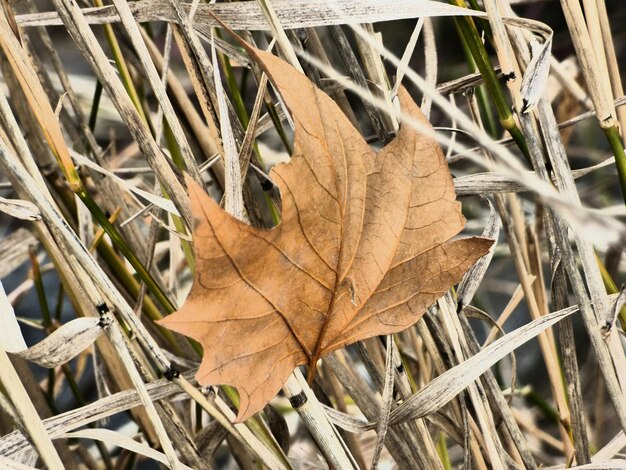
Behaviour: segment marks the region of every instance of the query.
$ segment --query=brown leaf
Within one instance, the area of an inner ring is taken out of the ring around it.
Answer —
[[[194,239],[197,268],[192,289],[183,307],[160,323],[197,340],[204,348],[204,356],[196,378],[202,384],[229,384],[236,387],[240,395],[239,421],[249,418],[273,398],[295,367],[302,365],[313,367],[320,356],[364,338],[398,332],[416,323],[427,307],[462,278],[463,273],[490,248],[491,240],[476,238],[450,241],[465,225],[444,157],[436,142],[403,125],[394,140],[376,154],[329,97],[316,88],[307,78],[276,57],[263,51],[249,50],[270,77],[290,111],[295,125],[294,153],[289,163],[277,166],[271,174],[282,195],[282,223],[270,230],[252,227],[228,215],[192,181],[188,180],[192,210],[196,220]],[[427,125],[427,120],[403,88],[398,95],[403,112]]]

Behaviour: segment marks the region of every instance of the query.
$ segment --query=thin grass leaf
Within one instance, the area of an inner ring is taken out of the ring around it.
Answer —
[[[3,469],[10,470],[38,470],[34,467],[30,466],[19,463],[12,460],[6,457],[0,456],[0,465]]]
[[[601,324],[602,331],[606,334],[611,330],[614,325],[617,318],[622,308],[626,303],[626,283],[621,288],[617,297],[612,303],[610,307],[604,316],[604,320]]]
[[[31,441],[39,453],[40,457],[50,470],[63,470],[64,466],[48,434],[36,409],[9,358],[4,349],[0,347],[0,379],[6,392],[11,398],[16,414],[20,417],[21,425],[27,432]]]
[[[620,469],[626,469],[626,460],[622,459],[614,459],[606,461],[597,463],[592,463],[578,466],[568,467],[573,470],[583,470],[596,469],[600,470],[613,469],[617,470]]]
[[[220,114],[220,127],[224,150],[225,176],[224,202],[225,210],[238,219],[244,221],[249,221],[244,205],[242,189],[242,185],[241,166],[231,124],[229,117],[224,88],[223,89],[219,65],[217,61],[216,49],[214,43],[211,51],[213,64],[215,91],[217,98],[218,109]]]
[[[289,29],[345,24],[373,23],[426,16],[486,16],[483,12],[457,7],[441,2],[426,0],[363,0],[356,2],[349,0],[308,0],[306,8],[289,0],[273,0],[273,5],[282,28]],[[200,31],[219,26],[212,14],[236,30],[272,30],[261,6],[256,2],[232,2],[227,4],[198,5],[194,15],[194,27]],[[169,8],[169,0],[131,2],[134,19],[140,23],[160,20],[171,22],[178,22],[180,16]],[[54,11],[30,15],[16,15],[16,21],[19,26],[49,26],[62,24]],[[113,7],[82,9],[88,24],[102,24],[120,21]],[[190,5],[181,5],[181,14],[188,16]]]
[[[357,469],[358,467],[346,447],[341,437],[326,416],[323,408],[306,382],[298,369],[288,379],[283,388],[284,392],[312,435],[330,465],[335,468],[342,469]]]
[[[421,16],[417,22],[413,30],[402,55],[401,61],[396,70],[396,77],[394,85],[391,92],[393,98],[396,96],[403,79],[410,60],[412,56],[425,21],[425,17]]]
[[[493,342],[471,358],[448,370],[430,382],[421,390],[406,400],[391,413],[390,425],[426,416],[438,410],[452,399],[493,365],[520,346],[557,322],[578,311],[578,306],[573,306],[549,314],[513,331]],[[360,428],[362,432],[373,429],[377,426],[377,423],[368,423]],[[352,430],[358,427],[354,421],[348,420]],[[335,421],[338,426],[342,424]]]
[[[14,310],[6,295],[2,282],[0,280],[0,330],[2,333],[0,336],[0,347],[6,351],[11,352],[25,350],[27,346],[16,318]]]
[[[129,450],[132,452],[156,461],[164,465],[169,465],[170,463],[167,458],[163,453],[153,449],[144,443],[138,442],[130,437],[121,433],[107,429],[84,429],[82,430],[63,433],[59,438],[73,438],[97,440],[107,444],[112,445]],[[192,470],[191,468],[181,463],[176,467],[169,467],[184,470]]]
[[[0,280],[8,275],[20,266],[28,259],[30,250],[37,247],[38,241],[31,231],[25,228],[19,228],[6,236],[0,240],[0,259],[2,259],[2,263],[0,263]]]
[[[114,173],[106,169],[84,156],[76,152],[72,151],[72,157],[76,162],[113,179],[115,181],[125,190],[138,196],[148,201],[155,206],[166,211],[171,214],[178,216],[181,216],[175,205],[168,199],[151,193],[141,189],[121,178]]]
[[[69,432],[105,417],[111,416],[117,413],[125,411],[141,405],[141,401],[137,390],[129,389],[101,399],[91,404],[83,406],[44,420],[46,431],[54,438],[61,436],[65,432]],[[14,431],[0,438],[0,454],[11,458],[30,446],[27,439],[20,431]],[[165,379],[161,379],[147,385],[146,388],[151,399],[155,401],[180,393],[178,386]],[[192,378],[193,373],[185,373],[185,377]]]
[[[9,351],[13,354],[23,359],[36,364],[42,367],[50,368],[54,368],[68,362],[94,343],[94,341],[103,333],[103,327],[99,318],[95,317],[84,317],[75,319],[63,325],[37,344],[27,349]]]
[[[380,418],[376,432],[377,432],[376,444],[370,468],[375,469],[377,467],[383,447],[388,428],[390,415],[393,402],[393,396],[395,369],[393,362],[394,356],[393,335],[386,335],[386,342],[385,369],[384,384],[381,401],[382,402]]]
[[[531,54],[532,58],[523,76],[521,87],[521,93],[523,102],[523,106],[521,112],[527,112],[530,108],[534,106],[543,95],[549,77],[552,39],[551,37],[540,45],[535,41],[531,42]]]
[[[457,289],[457,308],[459,312],[472,301],[474,295],[481,284],[495,252],[496,247],[499,236],[499,219],[494,207],[489,199],[485,199],[489,206],[490,215],[486,226],[481,235],[482,237],[494,240],[494,242],[490,248],[488,253],[474,264],[464,275]]]
[[[7,199],[0,196],[0,211],[18,219],[30,221],[36,221],[42,219],[39,211],[35,205],[27,201],[12,199]]]

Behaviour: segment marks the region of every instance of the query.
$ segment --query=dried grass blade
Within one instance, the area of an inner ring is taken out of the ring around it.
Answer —
[[[393,335],[386,335],[386,342],[385,367],[384,385],[382,395],[382,403],[379,423],[378,421],[376,444],[370,468],[374,469],[377,468],[378,463],[383,447],[389,423],[390,415],[393,402],[394,376],[395,376],[394,360],[394,342]]]
[[[614,325],[617,317],[621,309],[626,303],[626,284],[621,287],[621,288],[617,298],[613,301],[610,307],[607,311],[604,316],[604,320],[600,322],[603,333],[607,334]]]
[[[13,199],[9,199],[0,197],[0,212],[3,212],[11,216],[21,220],[34,221],[40,220],[41,216],[38,209],[35,205],[28,201]]]
[[[615,123],[613,101],[611,97],[611,88],[606,67],[602,68],[598,58],[598,53],[593,47],[589,47],[592,42],[592,38],[586,24],[579,0],[561,0],[561,6],[570,31],[570,36],[574,44],[581,67],[595,107],[599,122],[602,127],[609,127]]]
[[[2,282],[0,280],[0,331],[2,331],[2,335],[0,335],[0,348],[1,348],[8,352],[18,351],[26,349],[27,347],[20,328],[16,318],[14,310],[6,295]]]
[[[425,79],[432,87],[436,86],[438,71],[438,60],[436,43],[435,39],[433,23],[431,18],[426,18],[424,25],[424,49],[425,71]],[[430,119],[430,115],[432,106],[432,100],[428,95],[424,95],[420,107],[426,116]]]
[[[460,311],[472,301],[473,297],[481,283],[493,257],[499,236],[499,218],[490,200],[485,198],[489,206],[490,212],[489,218],[486,226],[481,235],[482,237],[496,240],[490,248],[488,253],[480,259],[465,273],[459,285],[457,292],[457,297],[458,311]]]
[[[169,125],[177,145],[182,155],[185,164],[186,170],[198,184],[202,184],[202,180],[200,174],[197,164],[179,120],[169,99],[164,85],[158,73],[154,64],[150,58],[149,52],[142,38],[138,25],[133,17],[127,0],[114,0],[113,2],[119,14],[121,21],[142,64],[148,80],[153,91],[158,101],[164,117]]]
[[[224,88],[223,89],[215,45],[212,41],[212,56],[214,76],[215,91],[217,98],[218,109],[220,114],[220,127],[223,144],[224,153],[223,157],[225,164],[225,186],[224,190],[225,206],[225,210],[238,219],[244,221],[249,221],[245,208],[243,199],[241,166],[229,115]]]
[[[300,72],[304,73],[292,45],[289,41],[280,20],[277,15],[271,0],[257,0],[258,5],[260,6],[265,16],[275,38],[280,51],[285,57],[287,62],[289,63]]]
[[[77,431],[63,433],[59,438],[75,438],[97,440],[107,444],[112,445],[129,450],[132,452],[156,461],[164,465],[169,465],[166,455],[156,450],[145,444],[137,441],[119,432],[100,428],[102,429],[85,429]],[[187,465],[181,464],[177,467],[183,470],[192,470]]]
[[[626,469],[626,460],[622,459],[614,459],[606,461],[597,463],[593,463],[572,467],[568,467],[572,470],[589,470],[594,469],[601,470],[612,469],[610,470]]]
[[[521,92],[523,103],[522,112],[526,112],[530,108],[536,104],[543,95],[549,77],[551,53],[552,37],[549,37],[541,46],[535,41],[531,42],[532,57],[523,76],[521,87]]]
[[[460,176],[454,178],[455,191],[458,196],[481,195],[512,192],[522,192],[529,189],[522,182],[514,180],[507,176],[496,172],[481,172],[468,175]],[[601,162],[588,167],[571,171],[573,178],[578,179],[597,170],[613,164],[615,160],[613,156]],[[536,172],[528,172],[529,176],[535,177]]]
[[[4,14],[0,16],[0,46],[7,57],[19,82],[30,108],[40,127],[52,152],[58,160],[71,188],[76,191],[82,185],[72,161],[55,113],[51,106],[47,96],[31,64],[27,59],[28,55],[15,36]]]
[[[263,99],[267,90],[268,78],[266,74],[262,73],[260,82],[259,82],[257,94],[244,139],[240,149],[239,159],[241,163],[241,169],[242,183],[245,178],[250,162],[251,153],[253,149],[253,144],[256,137],[261,109],[264,102]]]
[[[137,390],[129,389],[114,394],[87,405],[60,414],[43,421],[47,431],[53,439],[64,433],[120,412],[142,405]],[[9,457],[13,457],[28,447],[28,442],[25,436],[19,431],[14,431],[0,438],[0,454]],[[155,401],[169,397],[180,392],[179,387],[167,380],[161,379],[145,385],[151,400]],[[183,374],[186,377],[192,377],[195,371]]]
[[[455,191],[458,196],[481,195],[485,195],[497,193],[518,192],[526,191],[528,189],[520,182],[512,180],[506,176],[493,172],[484,172],[470,175],[465,175],[454,178]]]
[[[425,17],[420,17],[417,22],[412,32],[401,58],[400,63],[397,67],[396,72],[396,80],[392,89],[392,96],[395,97],[404,77],[406,70],[409,66],[409,62],[412,56],[425,21]]]
[[[121,178],[112,172],[104,168],[86,157],[75,152],[72,152],[72,157],[76,162],[113,179],[115,182],[119,183],[122,188],[145,199],[155,206],[177,216],[181,216],[175,205],[170,200],[143,190],[131,184],[127,181]]]
[[[25,360],[47,368],[53,368],[63,364],[69,361],[93,344],[103,331],[103,327],[100,324],[100,319],[96,317],[85,317],[75,319],[63,325],[37,344],[27,349],[11,352]]]
[[[327,0],[307,1],[307,9],[289,0],[274,0],[273,4],[283,29],[292,29],[344,24],[374,23],[427,16],[485,16],[484,12],[458,7],[437,1],[425,0],[361,0],[357,2],[350,0]],[[272,30],[262,9],[257,2],[240,2],[219,3],[208,5],[198,5],[195,15],[195,27],[201,29],[219,26],[211,15],[215,15],[235,30]],[[133,13],[137,22],[163,21],[178,22],[181,16],[189,12],[189,5],[181,5],[176,12],[172,12],[170,1],[143,0],[131,3]],[[17,15],[16,20],[19,26],[49,26],[62,24],[55,13],[41,13],[33,15]],[[119,18],[113,7],[83,9],[86,19],[92,24],[100,24],[118,22]]]
[[[598,322],[600,317],[607,307],[607,298],[593,247],[590,240],[584,237],[584,227],[572,227],[585,278],[584,283],[573,254],[568,235],[560,220],[553,213],[549,213],[558,246],[562,255],[569,279],[581,308],[584,320],[605,379],[622,426],[626,429],[626,411],[623,406],[626,381],[624,355],[617,335],[614,331],[605,339],[601,339]],[[536,116],[539,121],[541,131],[554,171],[557,187],[575,204],[580,206],[580,199],[575,187],[563,143],[558,137],[556,120],[548,103],[540,99]],[[535,165],[538,170],[544,165],[541,154],[537,152]],[[525,123],[524,127],[532,127]]]
[[[6,457],[0,456],[0,467],[7,470],[37,470],[36,468],[16,462]]]
[[[605,1],[603,0],[597,0],[596,2],[598,13],[598,17],[606,58],[608,68],[608,72],[612,87],[613,94],[614,98],[623,95],[623,86],[613,39]],[[621,129],[626,129],[626,109],[622,107],[616,109],[619,124]],[[622,132],[622,141],[626,138]]]
[[[83,55],[94,71],[113,102],[148,162],[172,199],[188,226],[192,225],[189,201],[186,192],[174,173],[168,161],[159,148],[131,101],[115,71],[111,66],[107,58],[77,5],[66,0],[54,0],[54,4],[66,27]]]
[[[354,433],[362,433],[372,429],[371,425],[365,420],[354,417],[348,414],[327,406],[326,405],[322,405],[330,420],[339,427],[347,431]]]
[[[182,465],[177,456],[175,450],[161,419],[156,409],[155,405],[150,398],[145,385],[140,374],[135,365],[128,345],[128,341],[123,334],[119,325],[114,318],[111,318],[111,326],[107,329],[108,337],[125,366],[128,373],[138,393],[140,399],[151,421],[171,468],[176,469]]]
[[[7,394],[11,398],[15,411],[20,418],[22,426],[26,429],[32,442],[39,453],[40,457],[50,470],[62,470],[65,468],[57,452],[52,443],[52,441],[25,388],[4,349],[0,348],[0,379]]]
[[[339,469],[357,469],[358,467],[346,447],[343,441],[325,414],[323,409],[313,392],[298,369],[289,377],[283,389],[290,401],[313,436],[320,449],[332,467]]]
[[[32,232],[24,228],[20,228],[0,240],[0,258],[3,261],[0,265],[0,280],[19,267],[22,263],[28,259],[30,249],[38,247],[38,241],[35,237]]]
[[[390,106],[393,97],[389,80],[383,61],[379,53],[366,43],[359,38],[355,38],[358,51],[362,61],[364,71],[369,81],[375,85],[373,92],[380,95]],[[397,133],[399,127],[398,123],[394,116],[387,113],[383,113],[384,124],[386,129]],[[373,25],[369,23],[362,25],[373,37],[376,41],[383,42],[383,35],[379,32],[375,32]],[[354,113],[350,107],[349,118],[352,121]],[[345,106],[340,106],[343,111]],[[324,51],[323,55],[328,56]],[[322,55],[317,56],[322,58]],[[345,97],[345,94],[340,94]]]
[[[493,342],[471,358],[444,372],[392,411],[390,422],[391,426],[428,415],[435,412],[448,402],[497,362],[523,344],[554,324],[578,311],[578,306],[573,306],[549,314],[513,331]],[[337,425],[352,432],[363,432],[376,429],[377,423],[372,421],[368,423],[337,411],[328,411],[329,418]]]
[[[626,436],[623,431],[619,431],[614,437],[591,458],[592,462],[596,464],[610,459],[619,453],[626,445]]]
[[[439,409],[475,380],[494,364],[521,345],[560,320],[578,311],[578,307],[568,307],[535,320],[495,341],[474,356],[460,364],[448,370],[430,382],[421,390],[408,399],[392,413],[391,422],[396,423],[425,416]]]

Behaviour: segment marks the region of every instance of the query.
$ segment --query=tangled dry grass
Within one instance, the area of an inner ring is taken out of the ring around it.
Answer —
[[[449,2],[420,0],[270,0],[183,4],[173,0],[114,0],[109,4],[54,0],[51,4],[3,1],[0,16],[0,63],[4,85],[0,100],[1,235],[0,242],[0,468],[97,469],[168,468],[626,468],[620,452],[626,445],[626,360],[621,339],[626,313],[621,285],[626,167],[622,131],[626,125],[621,77],[624,8],[618,0],[453,0]],[[190,205],[183,173],[204,184],[210,194],[257,227],[271,227],[280,220],[280,200],[268,172],[275,163],[288,160],[293,146],[291,117],[258,64],[223,30],[216,18],[238,32],[248,43],[279,55],[324,90],[375,149],[392,140],[400,125],[412,126],[441,142],[468,220],[466,232],[495,239],[494,249],[412,327],[398,334],[365,340],[324,357],[310,386],[296,369],[279,396],[249,421],[233,424],[239,397],[231,386],[199,387],[194,378],[202,352],[196,343],[157,326],[155,321],[175,311],[187,295],[195,266]],[[407,85],[436,132],[396,112],[399,84]]]

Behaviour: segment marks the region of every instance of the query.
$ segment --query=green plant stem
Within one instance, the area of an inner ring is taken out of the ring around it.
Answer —
[[[36,253],[32,248],[29,253],[31,259],[32,271],[32,278],[34,283],[42,314],[42,323],[45,328],[52,328],[52,319],[46,299],[45,290],[43,283],[39,264]]]
[[[92,133],[94,132],[96,126],[99,109],[103,88],[103,87],[100,81],[97,81],[92,102],[91,110],[90,112],[88,125]]]
[[[471,17],[459,17],[454,19],[462,41],[470,51],[475,63],[483,78],[487,91],[491,98],[495,106],[502,127],[507,130],[522,152],[529,163],[531,163],[529,152],[526,141],[516,123],[507,100],[498,81],[496,74],[494,70],[475,23]],[[450,0],[451,4],[462,7],[466,7],[464,0]]]
[[[140,288],[140,284],[127,270],[123,262],[108,243],[100,243],[98,247],[98,252],[113,272],[115,272],[118,279],[125,287],[134,299],[138,299]],[[161,313],[150,297],[144,295],[142,310],[150,320],[156,321],[164,317]],[[178,346],[171,330],[165,329],[159,327],[165,338],[174,349],[177,354],[183,354]]]
[[[62,313],[65,290],[63,284],[59,284],[59,289],[57,297],[57,301],[55,307],[55,320],[59,322],[60,322]]]
[[[596,258],[600,271],[603,282],[606,290],[608,294],[615,294],[619,293],[619,289],[606,268],[596,253]],[[626,306],[622,306],[619,313],[619,317],[621,326],[623,330],[626,330]]]
[[[167,121],[163,117],[164,135],[174,163],[179,169],[183,170],[186,168],[183,157],[177,144],[173,133]],[[193,249],[190,242],[181,238],[180,240],[184,255],[188,265],[192,273],[195,272],[195,261],[193,253]],[[172,214],[172,220],[178,233],[186,235],[187,231],[184,223],[180,217]],[[162,192],[166,195],[165,191]]]
[[[622,143],[618,127],[616,126],[612,126],[607,128],[602,128],[605,134],[613,152],[615,159],[615,163],[618,172],[619,182],[624,200],[626,205],[626,157]]]
[[[481,27],[480,33],[484,33],[486,41],[493,46],[493,34],[488,20],[484,18],[477,18],[476,21]],[[467,0],[468,4],[469,4],[470,8],[476,11],[484,11],[479,4],[477,0]]]
[[[270,101],[265,103],[268,113],[281,140],[287,151],[290,155],[293,153],[293,148],[288,138],[284,129],[280,118],[275,106],[273,102]]]
[[[455,20],[463,41],[470,51],[477,67],[483,77],[485,85],[494,103],[501,121],[503,121],[503,127],[508,130],[513,125],[508,121],[513,119],[510,110],[510,106],[500,87],[496,74],[492,66],[477,29],[471,18],[467,17],[460,17]],[[451,3],[460,6],[464,6],[462,1],[451,0]]]
[[[535,405],[542,411],[545,418],[555,424],[559,424],[560,422],[558,411],[555,410],[545,399],[535,392],[532,388],[528,387],[524,387],[523,389],[516,391],[531,403]]]
[[[444,469],[447,470],[451,470],[452,468],[451,461],[448,453],[445,434],[442,432],[440,432],[438,437],[436,446],[436,450],[441,462]]]
[[[495,138],[498,136],[499,132],[498,126],[491,107],[486,95],[485,85],[483,84],[474,89],[475,90],[477,103],[480,111],[483,123],[489,135]],[[475,73],[478,69],[475,61],[469,48],[465,42],[461,41],[462,48],[471,73]]]
[[[100,208],[86,192],[81,192],[78,196],[82,201],[99,224],[109,236],[115,245],[129,262],[150,291],[162,305],[168,313],[174,312],[176,308],[140,261],[132,250],[128,246],[118,231],[108,219]]]
[[[52,331],[52,321],[46,297],[39,263],[37,257],[36,251],[33,249],[29,249],[29,254],[31,261],[32,277],[42,315],[42,325],[48,333]],[[47,393],[49,402],[54,402],[54,389],[56,381],[56,378],[54,369],[49,369],[48,372]]]
[[[103,27],[106,39],[107,42],[111,51],[123,85],[135,107],[144,122],[148,123],[146,115],[144,111],[138,94],[133,84],[131,75],[112,27],[112,26],[106,23]],[[104,6],[104,3],[100,0],[94,0],[94,5],[98,7]]]
[[[228,57],[221,53],[216,54],[226,76],[226,83],[232,95],[234,108],[238,118],[245,130],[249,123],[249,117],[246,110],[244,101],[235,79],[232,66]]]

